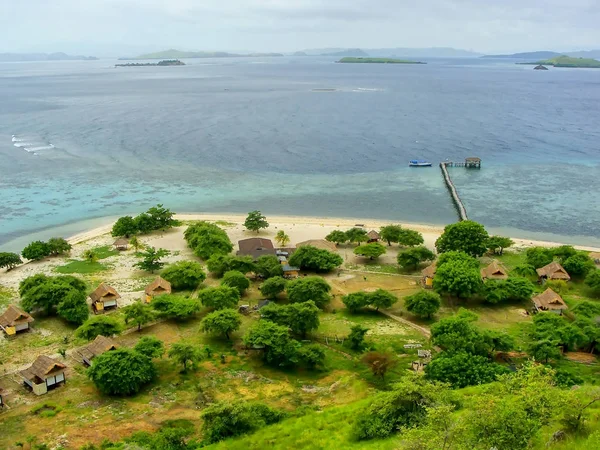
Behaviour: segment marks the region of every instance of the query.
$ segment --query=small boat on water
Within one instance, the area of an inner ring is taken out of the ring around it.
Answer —
[[[412,160],[409,162],[409,166],[412,167],[431,167],[432,165],[432,163],[427,161],[421,160]]]

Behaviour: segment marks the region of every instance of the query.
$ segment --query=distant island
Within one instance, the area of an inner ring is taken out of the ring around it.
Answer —
[[[600,58],[600,50],[592,50],[588,51],[569,51],[565,52],[545,51],[540,51],[519,53],[509,54],[487,55],[480,57],[483,58],[510,59],[518,59],[547,60],[563,56],[567,56],[575,58],[592,58],[596,59]]]
[[[214,58],[237,57],[281,57],[284,55],[280,53],[260,53],[238,54],[223,52],[194,52],[182,51],[174,49],[168,49],[170,50],[146,54],[131,58],[119,58],[119,60],[147,60],[158,59],[165,60],[182,59],[186,58],[190,59],[197,58]]]
[[[341,63],[357,63],[380,64],[427,64],[423,62],[405,60],[389,58],[373,58],[369,57],[365,58],[359,57],[345,57],[336,62]]]
[[[61,52],[46,54],[48,53],[0,53],[0,62],[17,62],[40,61],[87,61],[98,60],[98,58],[91,56],[86,56],[78,55],[74,56]]]
[[[588,58],[576,58],[568,56],[564,55],[545,60],[534,62],[517,63],[517,64],[543,66],[551,66],[559,68],[600,68],[600,61],[594,59]]]
[[[534,70],[545,70],[545,71],[549,70],[548,68],[543,65],[536,65],[538,66],[534,67]]]
[[[437,57],[444,58],[453,58],[458,57],[462,58],[483,56],[482,54],[471,51],[444,47],[420,48],[413,48],[398,47],[394,48],[328,48],[306,49],[301,52],[309,56],[336,56],[343,57],[347,56],[364,57],[414,58],[423,58],[428,57],[433,58]]]
[[[187,64],[179,60],[163,60],[157,63],[132,63],[120,64],[116,64],[115,67],[136,67],[157,66],[182,66]]]

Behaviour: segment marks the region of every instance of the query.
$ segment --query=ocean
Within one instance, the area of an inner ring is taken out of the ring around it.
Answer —
[[[450,172],[470,216],[496,232],[518,237],[600,246],[600,69],[554,69],[542,72],[504,60],[458,59],[428,59],[426,65],[333,64],[332,58],[316,57],[195,59],[180,67],[114,67],[115,61],[0,63],[0,250],[19,250],[28,240],[81,231],[110,217],[138,213],[159,202],[178,212],[247,212],[256,208],[268,214],[369,218],[440,225],[458,220],[437,164],[476,155],[482,159],[482,170],[452,168]],[[408,168],[411,158],[433,161],[433,168]]]

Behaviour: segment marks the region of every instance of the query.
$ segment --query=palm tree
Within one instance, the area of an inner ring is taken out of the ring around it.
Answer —
[[[136,251],[143,247],[143,245],[139,240],[138,238],[134,236],[130,239],[129,243]]]
[[[279,230],[275,237],[276,242],[282,247],[284,247],[289,244],[290,240],[290,237],[283,230]]]
[[[83,254],[83,258],[90,263],[94,263],[98,261],[98,258],[95,251],[91,249],[87,249]]]

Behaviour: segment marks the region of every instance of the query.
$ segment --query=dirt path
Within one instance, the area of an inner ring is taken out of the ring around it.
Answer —
[[[405,319],[388,312],[381,310],[377,311],[393,320],[406,325],[418,331],[429,339],[431,336],[430,330],[426,328],[413,323]]]

